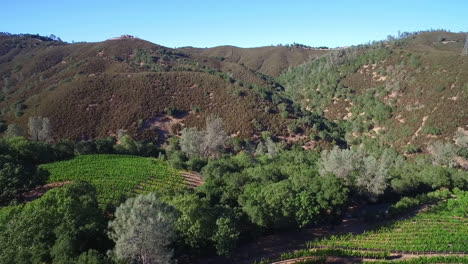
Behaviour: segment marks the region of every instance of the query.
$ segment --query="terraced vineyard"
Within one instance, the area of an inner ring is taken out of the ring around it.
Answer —
[[[70,160],[41,165],[41,167],[50,172],[50,182],[78,181],[86,181],[91,183],[97,188],[99,202],[102,204],[112,203],[117,204],[124,199],[137,193],[143,193],[160,190],[180,190],[186,187],[184,179],[178,171],[169,167],[159,159],[124,155],[82,155]]]
[[[278,264],[295,263],[327,263],[328,259],[339,258],[345,259],[354,258],[359,260],[372,261],[372,263],[406,263],[410,264],[429,263],[468,263],[468,191],[454,190],[453,197],[434,206],[408,219],[394,222],[386,226],[360,234],[353,234],[337,235],[308,242],[306,249],[283,253],[279,258],[274,260],[265,259],[255,264],[272,263]]]
[[[462,217],[450,214],[446,209],[434,209],[429,212],[420,214],[411,219],[403,221],[399,221],[387,227],[357,235],[351,234],[340,236],[333,236],[327,239],[313,241],[308,243],[308,248],[331,248],[348,249],[371,250],[390,250],[397,253],[468,253],[468,219],[464,216]]]

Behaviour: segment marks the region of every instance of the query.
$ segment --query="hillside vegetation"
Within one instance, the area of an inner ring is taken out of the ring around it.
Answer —
[[[341,49],[313,49],[303,45],[240,49],[231,47],[171,49],[129,36],[93,43],[65,43],[56,38],[0,33],[0,231],[0,263],[171,263],[252,263],[294,259],[289,263],[364,262],[370,259],[406,258],[408,254],[422,256],[406,263],[466,262],[467,204],[468,175],[467,58],[460,55],[465,35],[439,31],[400,34],[385,41]]]
[[[45,116],[50,119],[55,139],[69,138],[75,140],[115,135],[118,129],[125,129],[133,136],[153,140],[159,136],[178,133],[182,127],[202,127],[207,116],[216,115],[223,119],[228,132],[242,137],[250,137],[266,129],[277,135],[286,135],[288,125],[303,114],[282,93],[282,88],[270,77],[240,64],[201,56],[195,56],[138,39],[118,39],[95,43],[82,43],[70,44],[38,36],[1,34],[0,39],[0,85],[2,89],[0,95],[1,118],[9,124],[19,124],[25,129],[29,116]],[[284,51],[285,55],[295,51]],[[158,138],[163,142],[167,138]]]
[[[372,141],[393,146],[403,150],[408,144],[425,151],[427,143],[439,140],[447,141],[453,139],[457,130],[467,130],[468,114],[466,106],[468,105],[468,56],[461,56],[466,35],[441,31],[434,32],[404,33],[397,37],[385,41],[333,51],[315,60],[310,61],[281,75],[277,78],[295,102],[299,103],[307,110],[321,113],[333,120],[342,121],[347,130],[347,142],[356,144]]]
[[[211,48],[180,48],[181,51],[200,56],[211,57],[223,61],[240,64],[258,72],[275,77],[279,75],[291,67],[295,67],[309,60],[320,56],[329,52],[329,49],[318,49],[293,45],[289,46],[270,46],[255,48],[240,48],[232,46],[222,46]]]

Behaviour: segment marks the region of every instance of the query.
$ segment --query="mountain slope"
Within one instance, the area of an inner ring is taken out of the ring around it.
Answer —
[[[308,48],[297,46],[270,46],[254,48],[240,48],[232,46],[218,46],[220,47],[208,48],[180,48],[180,50],[189,54],[206,57],[216,58],[223,61],[232,62],[243,65],[250,69],[273,77],[277,76],[289,68],[297,66],[313,58],[320,56],[329,52],[329,50]]]
[[[174,124],[173,118],[167,116],[168,109],[177,110],[181,125],[194,126],[204,126],[206,116],[215,114],[223,117],[228,132],[245,137],[258,133],[264,129],[279,134],[284,133],[291,120],[287,117],[280,116],[270,98],[272,89],[281,89],[271,81],[243,66],[209,59],[193,58],[186,54],[138,39],[119,39],[96,43],[86,43],[68,44],[34,36],[2,35],[0,39],[0,68],[2,93],[0,105],[2,117],[10,123],[19,123],[25,127],[29,115],[50,117],[56,138],[80,139],[115,134],[118,129],[127,129],[134,135],[153,138],[159,128],[167,130]]]
[[[423,149],[428,143],[438,140],[452,140],[457,130],[468,129],[468,56],[460,56],[467,35],[441,31],[406,34],[398,39],[334,51],[322,57],[295,68],[277,78],[294,100],[308,110],[325,114],[328,118],[342,122],[347,128],[347,138],[349,142],[358,143],[374,142],[378,144],[386,143],[403,149],[410,144]]]

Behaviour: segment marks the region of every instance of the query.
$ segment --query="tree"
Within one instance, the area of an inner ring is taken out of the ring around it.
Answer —
[[[189,248],[197,251],[208,247],[214,245],[219,255],[228,255],[235,246],[239,235],[238,228],[237,230],[239,216],[237,210],[229,207],[225,207],[217,205],[212,206],[209,199],[205,198],[201,198],[195,194],[181,194],[173,197],[170,202],[179,212],[181,216],[176,220],[176,225],[180,240],[178,242],[182,248]]]
[[[7,129],[5,132],[4,136],[7,138],[17,137],[24,136],[24,132],[22,128],[15,124],[11,124],[9,125],[8,125]]]
[[[459,146],[464,148],[468,148],[468,131],[457,131],[455,139],[455,143]]]
[[[228,141],[229,137],[224,130],[223,123],[222,119],[218,117],[209,117],[206,121],[206,129],[201,131],[195,128],[184,128],[181,135],[180,142],[181,150],[187,155],[191,157],[219,157]]]
[[[202,146],[204,143],[204,132],[199,130],[195,128],[184,128],[181,135],[180,140],[180,145],[181,149],[187,156],[192,157],[201,157],[202,155]]]
[[[33,141],[43,141],[48,142],[52,141],[51,128],[49,119],[46,117],[42,117],[38,116],[40,117],[30,117],[28,123],[28,127],[30,136]]]
[[[38,185],[45,183],[48,177],[48,173],[47,172],[32,165],[23,163],[13,159],[11,157],[0,155],[0,204],[5,203],[9,201],[17,196],[22,193],[29,190]]]
[[[225,146],[229,138],[229,137],[225,131],[222,119],[219,117],[209,117],[206,121],[206,127],[203,145],[202,150],[203,148],[203,155],[207,157],[218,157],[222,153]]]
[[[389,167],[387,167],[373,156],[369,156],[364,158],[363,159],[362,168],[356,180],[356,186],[371,199],[374,200],[380,195],[383,194],[388,185],[388,175],[387,171]]]
[[[431,144],[428,148],[429,152],[431,153],[431,157],[433,165],[440,166],[444,166],[453,167],[457,164],[456,163],[454,159],[456,155],[456,149],[454,145],[450,143],[445,143],[438,141]]]
[[[134,198],[130,198],[124,203],[118,207],[115,213],[115,220],[109,223],[110,230],[109,235],[115,242],[114,254],[116,258],[133,263],[149,264],[162,263],[169,263],[173,255],[173,250],[169,247],[175,241],[175,230],[173,225],[177,218],[175,209],[171,206],[161,201],[159,197],[153,193],[145,195],[140,195]]]
[[[88,183],[73,183],[64,187],[52,189],[39,199],[21,206],[14,207],[7,216],[0,220],[0,263],[74,263],[81,253],[105,244],[104,231],[104,220],[98,205],[96,191],[94,187]]]
[[[209,244],[209,239],[213,233],[216,219],[214,210],[210,205],[209,200],[205,198],[201,198],[194,194],[182,194],[174,197],[169,203],[176,208],[180,215],[180,216],[175,223],[175,225],[179,234],[180,242],[186,247],[197,249],[204,248]]]
[[[278,148],[276,144],[275,144],[271,138],[267,138],[265,141],[265,145],[267,149],[268,155],[271,158],[277,155],[278,153]]]
[[[400,166],[402,161],[401,157],[389,151],[384,151],[382,155],[378,158],[369,155],[367,156],[360,150],[356,151],[349,149],[340,149],[336,147],[331,151],[324,151],[321,153],[320,168],[320,174],[323,176],[330,174],[334,175],[338,178],[343,180],[346,185],[350,187],[354,187],[358,192],[366,196],[372,200],[374,200],[385,191],[389,184],[390,177],[389,170],[396,166]]]
[[[259,142],[256,148],[255,153],[256,156],[263,155],[267,152],[267,148],[263,142]]]
[[[240,233],[238,231],[232,218],[228,217],[221,217],[216,220],[216,233],[212,237],[213,243],[214,241],[218,255],[223,255],[228,256],[232,251],[235,247]]]
[[[323,176],[329,174],[333,174],[338,178],[343,180],[347,185],[351,185],[354,183],[356,171],[358,171],[361,165],[362,154],[354,151],[350,149],[340,149],[336,146],[330,151],[326,150],[321,153],[320,166],[319,172]]]

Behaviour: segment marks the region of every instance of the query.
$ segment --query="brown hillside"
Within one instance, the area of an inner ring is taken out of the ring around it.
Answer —
[[[189,54],[207,57],[216,58],[227,62],[236,63],[258,72],[274,77],[280,74],[290,67],[295,67],[313,58],[320,56],[330,51],[326,50],[305,48],[292,46],[293,47],[281,46],[270,46],[254,48],[240,48],[232,46],[218,46],[220,47],[208,48],[181,48],[180,50]]]
[[[275,89],[275,83],[264,76],[242,65],[210,58],[193,57],[180,51],[167,48],[139,39],[122,39],[93,43],[68,44],[55,41],[42,40],[25,36],[0,36],[0,73],[2,78],[0,84],[2,88],[0,105],[2,118],[9,123],[17,123],[25,127],[29,116],[45,116],[50,118],[56,138],[66,138],[75,139],[105,136],[115,134],[118,129],[125,129],[136,136],[154,139],[156,134],[162,134],[157,129],[174,130],[165,132],[177,132],[183,126],[203,126],[208,115],[218,115],[222,117],[229,133],[246,137],[258,133],[264,129],[279,134],[285,134],[291,119],[280,116],[275,106],[268,97],[270,92]],[[174,108],[180,111],[181,125],[157,124],[166,114],[168,108]],[[265,91],[261,97],[258,91]]]

